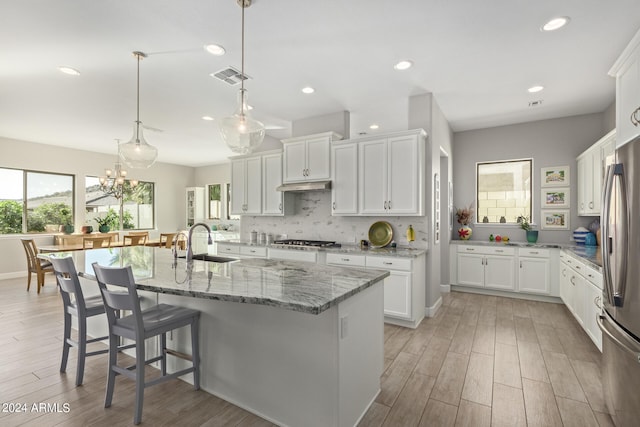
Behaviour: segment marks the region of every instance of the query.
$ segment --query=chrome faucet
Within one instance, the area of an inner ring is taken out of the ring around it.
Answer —
[[[189,228],[187,239],[187,252],[186,256],[187,262],[191,262],[193,257],[192,244],[192,238],[193,232],[196,227],[201,226],[206,228],[208,232],[208,245],[213,243],[211,235],[211,228],[205,223],[199,222],[201,223],[196,223]]]
[[[172,253],[175,261],[176,258],[177,260],[178,254],[178,243],[180,236],[183,236],[188,239],[188,236],[183,231],[179,231],[174,237],[172,244]]]

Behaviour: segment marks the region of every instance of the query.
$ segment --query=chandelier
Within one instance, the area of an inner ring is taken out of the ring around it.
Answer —
[[[126,179],[127,171],[123,169],[120,160],[121,154],[120,147],[120,141],[116,140],[118,147],[118,156],[113,169],[105,169],[105,176],[99,177],[100,188],[105,194],[113,197],[119,200],[123,197],[124,191],[124,186]],[[131,188],[135,188],[138,184],[138,180],[130,180],[129,184]]]
[[[244,70],[244,49],[245,9],[251,5],[251,0],[236,0],[242,9],[242,17],[241,80],[241,88],[238,95],[237,104],[237,108],[232,116],[224,118],[220,121],[220,131],[225,142],[234,153],[246,154],[250,153],[262,143],[265,135],[265,126],[260,122],[251,118],[249,114],[247,100],[247,92],[244,88],[245,73]]]
[[[134,168],[148,168],[155,163],[158,152],[157,148],[147,143],[143,136],[142,123],[140,120],[140,60],[148,56],[142,52],[134,51],[133,54],[137,59],[137,116],[134,125],[134,130],[133,135],[130,141],[122,145],[120,156],[127,166]]]

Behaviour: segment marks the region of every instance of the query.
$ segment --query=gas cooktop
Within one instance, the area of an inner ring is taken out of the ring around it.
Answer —
[[[307,240],[303,239],[284,239],[282,240],[275,240],[272,244],[276,244],[288,246],[297,246],[320,247],[326,248],[328,247],[333,248],[342,246],[334,241]]]

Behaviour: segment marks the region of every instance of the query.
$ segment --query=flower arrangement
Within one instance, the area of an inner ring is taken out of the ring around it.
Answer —
[[[530,217],[526,215],[522,215],[517,218],[517,223],[520,224],[520,228],[526,231],[531,231],[532,227],[530,223]]]
[[[474,210],[471,204],[469,207],[461,208],[456,209],[456,214],[457,222],[462,225],[468,225],[471,221],[473,217],[474,213]]]

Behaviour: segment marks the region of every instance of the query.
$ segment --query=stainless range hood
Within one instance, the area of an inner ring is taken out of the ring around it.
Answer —
[[[316,181],[314,182],[303,182],[282,184],[276,188],[277,191],[288,192],[295,192],[316,191],[321,190],[319,191],[330,190],[331,188],[331,181]]]

